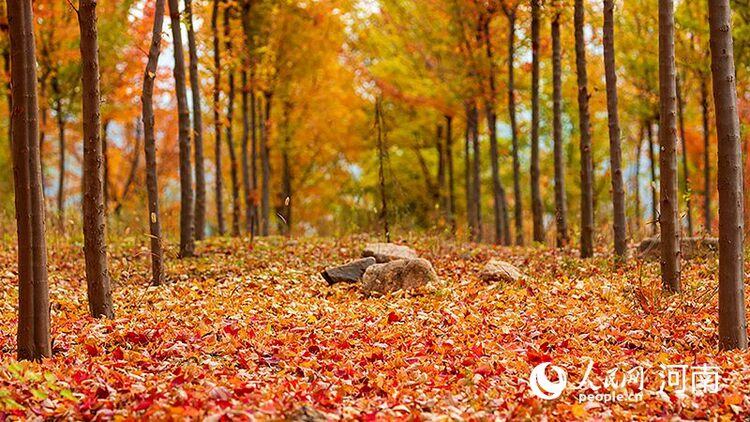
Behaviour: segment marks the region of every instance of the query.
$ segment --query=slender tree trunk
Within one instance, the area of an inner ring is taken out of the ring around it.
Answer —
[[[621,134],[619,124],[618,107],[617,80],[615,62],[614,29],[614,0],[604,0],[603,36],[605,72],[606,82],[608,118],[610,145],[610,165],[612,189],[614,242],[615,254],[622,258],[626,259],[627,249],[626,221],[625,208],[625,192],[622,171]]]
[[[23,360],[40,360],[51,355],[50,327],[44,211],[44,203],[41,178],[41,162],[39,158],[38,109],[34,31],[32,5],[30,0],[7,1],[10,50],[13,64],[11,70],[11,91],[13,108],[11,114],[13,131],[12,150],[13,159],[18,249],[19,306],[17,340],[17,357]]]
[[[584,23],[584,13],[583,0],[575,0],[574,24],[575,28],[576,62],[578,89],[579,119],[580,134],[581,178],[581,237],[580,252],[582,258],[588,258],[593,256],[593,227],[594,223],[593,178],[593,166],[589,114],[589,97],[587,85],[587,78],[584,35],[583,31]]]
[[[223,204],[223,182],[221,136],[220,101],[221,83],[221,60],[218,23],[219,5],[219,0],[213,0],[213,5],[211,21],[211,25],[213,36],[214,70],[213,108],[215,143],[214,144],[215,148],[214,152],[215,156],[215,196],[217,220],[217,230],[219,235],[223,236],[225,232],[225,226]]]
[[[283,220],[281,233],[288,237],[291,233],[292,221],[292,180],[289,155],[291,147],[291,129],[290,124],[292,103],[286,101],[284,104],[284,136],[281,150],[282,156],[282,178],[281,201],[281,208]]]
[[[473,166],[473,182],[472,186],[473,190],[474,211],[475,231],[472,235],[472,239],[476,242],[481,242],[483,238],[482,208],[481,201],[481,154],[479,138],[479,115],[476,103],[472,102],[471,108],[472,132]]]
[[[544,233],[543,214],[543,208],[540,190],[539,179],[540,175],[539,160],[539,50],[539,19],[540,7],[539,0],[531,0],[532,19],[531,26],[532,50],[532,97],[531,101],[532,115],[531,140],[531,162],[530,166],[533,228],[533,241],[543,243],[545,239]]]
[[[194,233],[192,176],[191,165],[190,118],[187,101],[185,77],[185,64],[181,30],[178,0],[168,0],[172,31],[174,58],[175,65],[173,70],[175,82],[175,90],[177,98],[178,112],[179,142],[179,166],[181,194],[180,215],[180,257],[184,258],[194,256]]]
[[[731,13],[729,0],[709,0],[710,47],[712,60],[713,91],[718,141],[719,236],[719,343],[721,350],[748,349],[747,325],[744,295],[744,261],[743,186],[741,138],[737,107],[736,82],[731,25]]]
[[[446,131],[445,145],[446,153],[446,162],[448,182],[447,207],[448,221],[451,228],[451,233],[455,233],[456,229],[455,212],[455,181],[454,172],[453,149],[453,132],[452,128],[453,124],[453,116],[445,115]]]
[[[660,112],[659,138],[660,148],[660,215],[659,219],[661,234],[661,264],[663,288],[667,291],[677,293],[681,292],[680,273],[681,269],[680,260],[680,234],[678,192],[677,158],[676,95],[676,78],[674,32],[674,5],[673,0],[659,0],[659,66]]]
[[[556,228],[556,239],[558,247],[562,247],[568,244],[567,202],[565,184],[565,171],[564,144],[562,128],[562,89],[561,66],[560,27],[560,15],[556,14],[552,22],[551,27],[553,58],[553,122],[554,156]]]
[[[245,208],[245,231],[252,237],[253,204],[252,202],[253,188],[251,184],[251,180],[248,150],[248,143],[250,139],[251,124],[250,119],[250,106],[248,100],[248,93],[249,89],[247,77],[247,72],[243,69],[241,74],[242,90],[241,100],[242,102],[242,118],[243,126],[241,144],[241,157],[242,177]]]
[[[435,143],[438,160],[438,167],[437,186],[435,200],[435,204],[439,207],[440,219],[447,219],[445,192],[445,185],[446,179],[445,174],[445,156],[443,134],[443,127],[439,123],[436,128],[436,134]]]
[[[647,123],[647,135],[649,150],[650,169],[651,177],[651,182],[650,184],[652,196],[651,207],[652,212],[651,215],[651,220],[652,234],[655,235],[658,233],[658,203],[656,169],[656,162],[654,148],[652,123],[649,119]]]
[[[381,202],[381,209],[380,218],[383,225],[384,235],[385,242],[390,242],[390,234],[388,214],[388,205],[386,192],[385,171],[385,167],[384,163],[387,158],[387,148],[385,144],[384,125],[384,119],[382,113],[382,106],[381,99],[377,97],[375,106],[376,116],[377,136],[379,171],[379,182]]]
[[[519,146],[517,127],[515,96],[514,69],[515,53],[515,35],[516,9],[509,9],[505,11],[508,19],[508,91],[508,108],[512,142],[513,176],[514,205],[515,239],[516,245],[522,245],[526,242],[524,240],[523,223],[523,202],[520,184],[520,169]]]
[[[114,318],[107,260],[105,232],[105,208],[103,182],[103,157],[101,137],[100,105],[101,101],[100,88],[98,34],[97,27],[96,0],[80,0],[78,14],[81,37],[80,47],[82,64],[82,111],[84,148],[83,155],[83,226],[85,263],[89,309],[92,316],[96,318],[103,317]]]
[[[705,230],[707,234],[711,234],[712,230],[711,191],[712,191],[711,178],[710,151],[709,107],[708,98],[708,83],[702,76],[701,85],[701,101],[703,129],[704,151],[704,220]]]
[[[252,184],[251,211],[252,223],[251,237],[256,235],[259,228],[258,197],[258,173],[257,169],[258,157],[258,135],[257,137],[258,115],[260,112],[259,107],[257,107],[258,101],[253,90],[250,91],[251,114],[251,162]]]
[[[640,186],[640,173],[641,155],[644,131],[644,128],[642,124],[638,133],[637,147],[635,157],[635,170],[633,187],[635,198],[635,230],[636,236],[639,236],[641,231],[641,209]]]
[[[230,61],[228,68],[228,82],[227,121],[225,132],[230,161],[230,166],[232,201],[232,236],[240,236],[240,221],[241,217],[240,202],[240,185],[238,171],[238,166],[233,134],[234,103],[235,95],[235,82],[234,67]],[[232,59],[232,42],[230,30],[230,20],[231,8],[227,1],[227,6],[224,11],[224,23],[225,45],[226,53],[230,60]]]
[[[677,75],[676,82],[676,89],[679,124],[681,146],[682,152],[683,187],[683,195],[686,200],[686,208],[687,230],[689,237],[693,237],[692,211],[688,164],[688,156],[687,152],[684,119],[684,99],[681,94],[681,87],[679,75]]]
[[[66,128],[59,84],[57,76],[53,76],[52,82],[51,82],[53,94],[55,97],[54,105],[58,130],[58,151],[59,155],[58,176],[57,208],[58,214],[58,227],[63,233],[65,222],[65,188],[66,156],[66,147],[65,136]]]
[[[202,107],[198,66],[198,60],[194,28],[192,5],[192,0],[184,0],[184,4],[187,21],[187,32],[189,56],[189,71],[193,118],[192,122],[194,149],[195,173],[195,207],[194,211],[195,227],[195,240],[203,240],[205,236],[206,214],[206,192],[203,137]]]
[[[107,218],[110,200],[110,195],[109,191],[110,185],[109,169],[108,146],[108,129],[110,122],[109,118],[102,123],[101,138],[101,144],[103,159],[103,196],[104,212],[105,222]]]
[[[160,52],[161,38],[164,15],[164,0],[155,0],[154,22],[151,42],[148,56],[148,60],[144,74],[142,94],[142,114],[144,133],[144,147],[146,171],[146,181],[148,198],[152,278],[152,285],[157,286],[164,283],[164,274],[162,240],[160,221],[159,202],[154,123],[153,94],[154,84]]]
[[[261,236],[269,236],[269,228],[270,206],[269,202],[270,172],[269,142],[272,105],[272,93],[266,91],[265,95],[265,111],[262,119],[260,152],[261,158],[262,175],[261,198]]]
[[[488,77],[489,81],[489,91],[485,100],[485,110],[488,126],[490,145],[490,158],[492,171],[494,210],[494,221],[495,243],[498,244],[503,243],[510,244],[510,236],[504,233],[504,227],[508,223],[503,221],[507,210],[504,206],[506,204],[504,189],[501,182],[499,173],[498,150],[495,105],[496,91],[494,61],[490,32],[490,27],[491,17],[485,17],[482,27],[486,55],[489,67]]]
[[[464,135],[464,169],[467,223],[469,238],[474,241],[474,234],[476,229],[475,214],[475,208],[476,204],[473,198],[472,167],[471,147],[472,127],[471,106],[469,101],[465,101],[465,107],[466,125]]]

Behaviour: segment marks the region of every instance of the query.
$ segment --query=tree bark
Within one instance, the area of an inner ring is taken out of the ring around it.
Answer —
[[[251,184],[251,180],[248,145],[250,138],[251,125],[250,118],[250,108],[248,96],[249,87],[247,77],[247,72],[243,69],[241,74],[242,92],[241,98],[242,106],[242,118],[243,126],[241,142],[241,163],[243,188],[245,207],[245,231],[252,237],[253,203],[252,199],[253,195],[253,188]]]
[[[51,84],[52,90],[55,97],[54,108],[55,106],[56,121],[58,129],[58,151],[59,155],[58,174],[57,209],[58,211],[58,226],[61,232],[64,232],[65,220],[65,184],[66,162],[66,147],[65,136],[66,128],[60,89],[56,74],[52,79]]]
[[[531,26],[532,50],[532,97],[531,101],[532,115],[531,140],[531,162],[530,166],[533,228],[533,238],[535,242],[543,243],[545,239],[544,233],[543,214],[543,208],[540,190],[539,179],[540,175],[539,160],[539,50],[539,19],[540,7],[539,0],[531,0],[532,19]]]
[[[241,215],[240,204],[240,184],[238,172],[238,166],[233,134],[234,103],[235,95],[235,82],[234,67],[232,61],[232,42],[230,30],[231,21],[230,17],[232,9],[227,1],[227,5],[224,10],[224,23],[225,45],[226,54],[230,61],[228,68],[228,78],[227,124],[225,132],[230,161],[230,169],[232,200],[232,236],[239,236]]]
[[[474,209],[476,205],[473,199],[472,166],[471,147],[472,127],[471,106],[469,101],[465,101],[465,122],[466,122],[464,134],[464,178],[465,186],[466,206],[467,226],[470,240],[474,240],[474,234],[476,229],[475,214]]]
[[[12,148],[18,247],[18,264],[19,304],[17,342],[17,356],[19,360],[40,360],[51,355],[46,243],[45,238],[44,204],[39,153],[38,103],[36,87],[36,68],[33,14],[31,0],[7,1],[10,42],[11,69],[12,123]]]
[[[440,218],[439,220],[447,219],[445,188],[446,183],[445,160],[446,155],[444,150],[443,129],[442,125],[438,124],[436,127],[435,145],[438,158],[437,186],[435,199],[435,203],[439,210]]]
[[[190,119],[187,100],[185,76],[185,63],[181,31],[179,6],[177,0],[168,0],[173,40],[174,64],[173,72],[174,76],[178,110],[179,162],[181,200],[180,207],[180,248],[179,257],[184,258],[194,256],[194,241],[193,196],[191,162]]]
[[[507,88],[509,121],[511,129],[512,147],[513,173],[514,208],[515,236],[516,245],[520,246],[524,244],[523,219],[523,202],[520,184],[520,169],[519,144],[517,130],[517,124],[515,98],[514,64],[515,60],[515,37],[516,9],[504,8],[505,13],[508,20],[508,86]]]
[[[704,150],[704,219],[705,231],[708,235],[712,233],[712,225],[711,194],[712,190],[711,179],[710,150],[709,106],[708,99],[708,84],[706,80],[702,79],[700,88],[703,130]]]
[[[103,317],[114,318],[107,260],[105,233],[105,210],[103,183],[103,158],[101,136],[99,55],[96,8],[97,0],[80,0],[78,14],[81,37],[80,47],[82,64],[82,100],[83,140],[83,226],[85,265],[89,306],[90,313],[95,318]]]
[[[472,234],[472,239],[476,242],[481,242],[483,239],[482,212],[481,197],[481,154],[479,138],[479,115],[476,103],[472,101],[471,108],[472,131],[472,135],[473,163],[473,174],[472,181],[474,208],[474,212],[475,230]]]
[[[659,219],[661,234],[661,264],[663,288],[669,292],[677,293],[681,292],[680,277],[680,237],[677,160],[676,93],[676,79],[674,33],[674,7],[673,0],[659,0],[659,66],[660,112],[659,138],[660,148],[660,214]]]
[[[164,15],[164,0],[156,0],[155,5],[154,20],[152,36],[143,82],[142,97],[142,115],[144,131],[144,148],[146,167],[146,176],[148,200],[151,255],[152,285],[157,286],[164,283],[164,274],[162,240],[160,221],[159,203],[154,122],[153,97],[154,82],[160,53],[161,38]]]
[[[642,124],[638,133],[637,147],[635,157],[635,170],[633,186],[635,201],[635,231],[634,229],[635,236],[639,236],[641,231],[641,209],[640,186],[640,173],[641,155],[644,132],[644,128]]]
[[[292,219],[292,178],[290,164],[291,136],[291,114],[292,104],[287,101],[284,104],[284,137],[281,150],[282,156],[282,173],[281,206],[282,215],[283,219],[281,227],[281,233],[286,236],[291,235]]]
[[[656,170],[656,161],[654,149],[653,134],[653,122],[649,120],[647,123],[647,135],[649,150],[650,169],[651,177],[651,182],[650,184],[652,196],[651,207],[652,212],[651,215],[651,220],[652,234],[655,235],[658,233],[658,202]]]
[[[381,206],[380,219],[383,225],[384,235],[385,242],[390,242],[390,234],[388,208],[388,204],[386,191],[385,172],[385,162],[387,158],[387,148],[385,144],[385,136],[384,119],[382,113],[382,101],[378,96],[375,106],[375,114],[377,133],[378,161],[379,165],[379,183],[381,202]]]
[[[498,149],[495,106],[496,90],[494,62],[490,32],[491,16],[484,16],[482,24],[483,38],[485,46],[485,51],[489,66],[488,77],[489,92],[487,92],[485,100],[485,110],[489,133],[490,149],[490,157],[492,173],[493,187],[494,213],[494,222],[495,244],[503,244],[510,245],[510,235],[505,233],[504,227],[508,223],[504,221],[504,217],[507,212],[505,197],[505,192],[501,182],[499,172]]]
[[[109,169],[108,146],[108,129],[110,122],[109,118],[102,123],[101,138],[101,144],[103,159],[103,198],[105,222],[107,221],[110,199],[110,195],[109,191],[110,185]]]
[[[682,156],[683,184],[683,195],[686,201],[686,220],[688,237],[693,237],[693,230],[691,198],[688,163],[688,156],[687,152],[684,119],[684,99],[681,94],[681,82],[678,73],[676,81],[676,89],[679,125]]]
[[[559,13],[554,16],[551,26],[553,61],[553,127],[554,149],[555,202],[556,234],[557,247],[563,247],[568,244],[567,204],[565,182],[565,169],[564,146],[562,127],[562,89],[561,66],[560,27],[560,17]]]
[[[448,184],[447,205],[446,209],[451,230],[451,233],[455,233],[456,229],[455,214],[455,181],[454,172],[453,149],[453,118],[449,115],[445,115],[446,133],[445,137],[446,161]]]
[[[743,185],[741,139],[737,104],[733,41],[731,29],[731,15],[730,2],[726,0],[708,0],[709,11],[710,43],[714,99],[718,145],[719,234],[719,345],[722,350],[747,349],[748,345],[746,313],[744,295],[744,258]]]
[[[581,236],[580,253],[582,258],[588,258],[593,256],[593,227],[594,223],[593,198],[593,163],[592,159],[589,108],[589,97],[587,85],[587,79],[584,32],[584,11],[583,0],[575,0],[574,22],[575,30],[576,62],[578,91],[581,169],[580,173],[581,181]]]
[[[608,122],[610,146],[610,166],[612,190],[613,212],[614,247],[616,255],[622,259],[626,259],[627,251],[626,218],[625,211],[625,192],[622,171],[621,134],[619,122],[618,109],[617,80],[615,62],[614,27],[614,0],[604,0],[603,35],[604,58],[607,96]]]
[[[260,149],[262,173],[261,200],[261,236],[269,236],[269,228],[270,206],[269,202],[270,172],[269,142],[272,105],[273,96],[271,92],[264,93],[265,101],[265,110],[261,123],[261,141]]]
[[[217,230],[219,235],[223,236],[225,232],[225,228],[223,198],[223,183],[222,160],[221,135],[220,103],[221,81],[221,56],[219,38],[218,20],[219,8],[219,0],[213,0],[213,5],[211,21],[211,26],[213,34],[214,72],[213,103],[214,131],[215,138],[214,142],[215,168],[215,195],[217,222]]]
[[[202,104],[199,79],[197,50],[194,29],[192,6],[192,0],[184,0],[184,4],[187,21],[187,32],[189,56],[189,71],[193,118],[192,122],[194,149],[195,173],[195,203],[194,214],[195,228],[195,240],[203,240],[205,236],[206,214],[206,194],[202,113],[201,108]]]
[[[252,189],[251,208],[252,224],[251,237],[257,235],[259,227],[259,216],[258,207],[259,203],[258,198],[258,173],[257,169],[258,157],[258,124],[260,109],[259,111],[258,103],[259,99],[256,97],[255,92],[251,89],[250,95],[251,111],[251,159]]]

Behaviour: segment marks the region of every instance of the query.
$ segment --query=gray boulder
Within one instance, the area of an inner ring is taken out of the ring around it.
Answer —
[[[686,237],[681,239],[681,256],[685,259],[690,259],[696,257],[714,255],[718,253],[718,238],[706,238]],[[640,258],[658,260],[661,256],[661,241],[660,237],[652,237],[644,240],[639,244],[638,251]]]
[[[364,257],[374,257],[378,263],[384,263],[400,259],[415,259],[419,257],[413,249],[406,246],[389,243],[374,243],[366,245],[362,255]]]
[[[521,272],[514,266],[504,261],[492,258],[489,262],[487,262],[480,273],[480,278],[485,281],[492,282],[514,282],[520,279],[522,276]]]
[[[362,284],[362,290],[365,295],[369,296],[375,294],[384,294],[397,291],[402,289],[407,290],[424,286],[432,282],[437,282],[438,278],[430,262],[424,259],[416,258],[418,259],[401,259],[382,264],[376,264],[367,268],[363,277]]]
[[[361,280],[367,268],[377,263],[374,257],[367,257],[350,262],[340,266],[327,269],[321,273],[322,277],[331,285],[338,283],[355,283]]]

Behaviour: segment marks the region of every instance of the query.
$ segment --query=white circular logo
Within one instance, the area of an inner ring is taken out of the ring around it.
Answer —
[[[552,400],[557,398],[561,395],[567,384],[567,374],[565,370],[557,366],[550,366],[550,362],[545,362],[535,367],[530,374],[529,384],[533,394],[538,397],[545,400]],[[558,380],[557,382],[553,382],[548,379],[545,373],[545,371],[548,366],[556,373]]]

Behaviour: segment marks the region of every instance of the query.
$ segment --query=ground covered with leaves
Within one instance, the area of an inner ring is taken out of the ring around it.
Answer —
[[[116,319],[96,321],[87,316],[81,245],[50,244],[50,275],[54,356],[40,363],[15,362],[16,300],[15,251],[4,245],[0,260],[0,417],[58,417],[76,419],[204,418],[265,419],[316,417],[327,419],[558,419],[665,418],[675,414],[687,419],[740,419],[750,414],[750,352],[717,352],[717,265],[716,258],[687,262],[684,269],[685,294],[671,297],[660,295],[658,263],[633,260],[618,266],[604,251],[592,260],[577,260],[577,252],[453,243],[434,239],[409,239],[408,243],[433,263],[441,283],[416,292],[365,298],[354,285],[327,285],[318,273],[326,266],[358,257],[367,239],[352,237],[340,240],[262,238],[253,245],[247,240],[213,240],[198,246],[199,258],[169,261],[169,285],[148,287],[148,251],[140,244],[125,241],[111,253]],[[692,394],[689,383],[685,394],[658,375],[664,366],[686,365],[689,369],[704,364],[719,368],[719,391]],[[634,381],[617,386],[617,392],[644,393],[641,400],[613,402],[579,401],[579,393],[593,393],[615,366],[624,371],[643,366],[646,378],[642,389]],[[532,368],[546,360],[568,371],[568,388],[555,401],[533,397],[528,380]],[[515,264],[527,277],[514,284],[488,284],[477,278],[483,264],[493,256]],[[575,390],[586,374],[587,362],[594,362],[588,378],[595,383]]]

